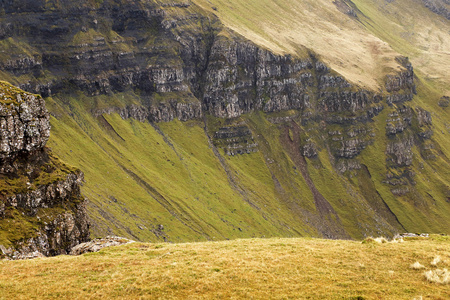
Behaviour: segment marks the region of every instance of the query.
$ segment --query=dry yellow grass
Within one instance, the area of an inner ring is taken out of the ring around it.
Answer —
[[[427,281],[422,271],[408,268],[415,261],[430,262],[437,254],[443,259],[440,268],[448,268],[450,259],[450,238],[435,236],[427,239],[407,240],[403,243],[364,243],[352,241],[340,241],[313,239],[259,239],[180,244],[150,244],[136,243],[104,250],[100,252],[76,257],[64,256],[26,261],[0,261],[0,299],[55,298],[89,298],[98,299],[119,298],[136,299],[141,298],[164,299],[251,299],[410,299],[422,297],[426,299],[449,299],[450,293],[448,286]]]

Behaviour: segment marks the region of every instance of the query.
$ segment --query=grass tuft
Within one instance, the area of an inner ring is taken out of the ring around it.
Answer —
[[[417,270],[425,268],[426,267],[418,262],[414,262],[416,263],[410,265],[410,268],[413,269]]]
[[[450,283],[450,272],[446,269],[437,269],[435,270],[426,271],[424,274],[424,275],[428,281],[435,283],[442,284],[446,284]]]
[[[441,262],[441,260],[440,256],[436,256],[431,263],[432,266],[437,266],[437,264]]]
[[[404,241],[404,239],[402,238],[395,238],[390,242],[393,243],[403,243]]]
[[[388,243],[388,240],[386,238],[382,237],[377,237],[379,238],[375,238],[375,242],[380,243],[380,244],[383,243]]]
[[[374,237],[368,237],[362,241],[363,244],[368,243],[376,243],[380,244],[385,243],[389,243],[389,242],[386,238],[382,237],[372,238]],[[395,240],[391,241],[395,243],[400,242],[396,240]]]

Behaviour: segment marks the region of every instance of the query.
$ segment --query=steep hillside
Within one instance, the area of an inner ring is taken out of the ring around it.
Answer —
[[[93,221],[93,235],[117,234],[141,240],[189,241],[271,236],[317,236],[331,238],[362,238],[369,235],[392,235],[398,231],[448,232],[450,225],[450,172],[448,90],[446,71],[443,62],[448,55],[448,20],[432,11],[418,0],[398,1],[381,6],[381,1],[214,1],[78,1],[42,1],[13,0],[1,3],[0,52],[0,77],[28,90],[44,96],[51,115],[52,135],[48,144],[59,157],[84,171],[87,184],[81,190],[90,200],[88,211]],[[418,20],[429,27],[430,49],[423,49],[424,38],[411,39],[405,45],[402,27],[416,33],[407,16],[419,14]],[[405,20],[395,17],[404,6]],[[425,68],[417,69],[423,59],[429,61]],[[382,7],[393,14],[383,14]]]
[[[446,0],[421,0],[409,1],[405,0],[387,1],[361,1],[355,0],[354,2],[358,9],[361,22],[365,28],[385,41],[395,50],[405,56],[408,56],[414,66],[419,77],[433,86],[441,93],[447,96],[450,96],[450,82],[447,65],[449,61],[450,45],[448,34],[450,27],[449,19],[444,17],[444,10],[437,9],[433,9],[433,4],[435,5],[449,8],[450,4],[445,4]],[[429,104],[437,104],[434,100]]]

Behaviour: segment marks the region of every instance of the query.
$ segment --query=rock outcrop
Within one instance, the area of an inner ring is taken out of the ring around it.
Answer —
[[[223,149],[226,155],[230,155],[247,154],[258,151],[258,145],[255,141],[252,133],[248,127],[244,124],[236,124],[238,125],[219,128],[219,130],[214,134],[213,138],[215,146]]]
[[[104,114],[118,113],[123,119],[133,118],[142,122],[146,121],[155,122],[169,122],[177,119],[181,121],[187,121],[193,119],[197,119],[202,118],[203,114],[200,102],[196,99],[192,98],[187,101],[180,102],[176,98],[147,107],[138,105],[132,105],[122,108],[114,107],[110,107],[106,109],[96,109],[92,111],[94,116],[100,116]]]
[[[108,236],[104,238],[99,238],[91,241],[79,244],[72,248],[69,254],[72,255],[81,255],[85,253],[97,252],[104,248],[132,243],[135,242],[126,238],[114,236]]]
[[[438,105],[443,108],[445,108],[449,106],[450,102],[450,97],[444,96],[438,101]]]
[[[20,152],[24,151],[31,152],[42,148],[48,140],[50,132],[49,115],[45,108],[44,100],[40,97],[21,91],[14,87],[6,84],[0,84],[1,88],[0,99],[2,99],[0,106],[0,124],[1,128],[0,137],[0,160],[4,160],[13,158]]]
[[[14,259],[65,254],[74,246],[89,239],[89,226],[85,206],[85,200],[80,193],[80,188],[83,178],[81,171],[69,167],[60,162],[45,146],[50,134],[49,115],[45,107],[44,101],[40,96],[31,94],[18,89],[4,82],[0,82],[0,107],[1,113],[0,142],[1,146],[0,159],[0,183],[2,188],[0,194],[0,229],[3,233],[0,242],[1,255]]]
[[[423,158],[427,160],[435,158],[434,151],[434,144],[430,139],[433,134],[431,113],[419,107],[413,109],[404,105],[398,105],[394,112],[388,115],[386,127],[387,142],[386,151],[386,162],[388,169],[385,182],[395,187],[391,191],[396,195],[404,195],[410,191],[409,186],[415,185],[414,174],[411,170],[411,166],[414,158],[413,151],[413,147],[417,146],[419,149]],[[417,129],[412,128],[416,123]],[[398,186],[404,186],[401,190]]]
[[[450,20],[450,1],[448,0],[422,0],[425,6],[433,12],[444,17],[449,20]]]

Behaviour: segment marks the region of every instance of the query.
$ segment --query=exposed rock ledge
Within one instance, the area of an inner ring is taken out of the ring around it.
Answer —
[[[54,156],[45,146],[50,134],[49,115],[45,107],[45,102],[40,96],[27,93],[7,83],[0,81],[0,236],[0,257],[6,257],[10,259],[18,259],[67,254],[75,245],[89,240],[89,224],[85,206],[86,200],[80,195],[80,189],[83,179],[83,173],[77,169],[67,166]]]
[[[108,237],[96,239],[89,242],[82,243],[72,248],[69,255],[80,255],[86,253],[93,252],[97,252],[104,248],[108,247],[121,245],[136,242],[126,238],[114,236],[106,236]]]

